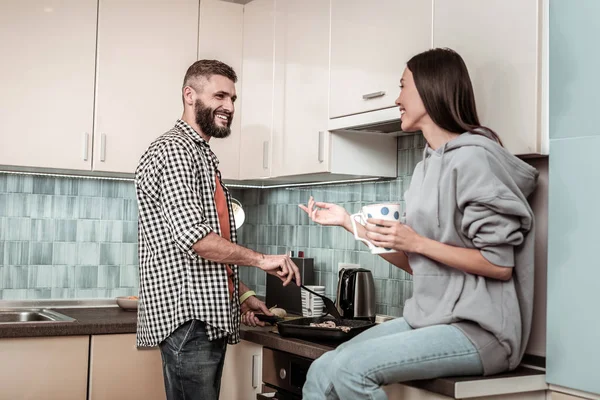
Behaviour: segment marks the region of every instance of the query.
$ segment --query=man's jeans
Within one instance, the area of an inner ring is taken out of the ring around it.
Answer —
[[[360,399],[383,400],[388,398],[380,386],[403,381],[433,378],[452,375],[483,375],[483,368],[477,350],[467,337],[456,327],[449,325],[439,325],[413,330],[402,317],[381,324],[366,331],[332,351],[328,352],[312,363],[303,390],[303,400],[347,400]]]
[[[208,341],[204,322],[197,320],[190,320],[180,326],[159,345],[163,362],[163,370],[167,400],[215,400],[219,398],[221,378],[227,343],[227,338]]]

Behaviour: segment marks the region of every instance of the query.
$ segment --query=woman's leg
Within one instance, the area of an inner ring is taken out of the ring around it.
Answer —
[[[333,387],[339,399],[364,399],[383,400],[388,398],[380,386],[388,384],[418,379],[428,379],[445,376],[470,375],[482,375],[483,369],[477,350],[467,337],[457,328],[450,325],[439,325],[391,334],[381,337],[376,337],[345,346],[333,359],[328,366]]]
[[[321,400],[328,399],[334,400],[339,399],[333,387],[332,375],[333,371],[332,367],[335,357],[342,352],[346,347],[355,345],[362,342],[393,334],[413,330],[405,321],[402,317],[378,325],[365,331],[351,340],[342,344],[335,350],[326,353],[312,363],[307,376],[307,380],[303,389],[303,400],[317,399]]]

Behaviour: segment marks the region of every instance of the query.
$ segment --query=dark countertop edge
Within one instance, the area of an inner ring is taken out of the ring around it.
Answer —
[[[95,324],[77,324],[77,322],[70,322],[66,323],[55,324],[51,323],[41,323],[15,324],[0,326],[0,339],[9,338],[68,336],[95,335],[98,334],[117,334],[136,333],[136,324],[129,323],[125,324],[119,323]]]
[[[118,307],[104,307],[60,308],[44,307],[75,319],[75,321],[63,322],[36,322],[20,323],[0,324],[0,338],[39,337],[62,336],[71,336],[105,334],[120,334],[135,333],[137,326],[137,313],[122,310]]]

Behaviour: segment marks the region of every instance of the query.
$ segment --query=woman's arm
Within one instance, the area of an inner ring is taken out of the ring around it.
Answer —
[[[468,249],[444,244],[419,235],[407,225],[390,221],[369,219],[368,223],[380,225],[381,227],[374,225],[367,225],[366,232],[366,237],[378,246],[420,254],[453,268],[472,274],[500,280],[509,280],[512,276],[512,268],[495,265],[487,260],[478,249]]]
[[[388,262],[412,275],[412,270],[408,262],[408,257],[404,251],[399,251],[395,253],[378,254]],[[357,233],[359,237],[367,239],[367,229],[361,224],[356,223]],[[349,215],[344,222],[342,226],[346,230],[351,234],[354,235],[354,232]]]
[[[302,204],[298,204],[300,208],[307,213],[311,220],[321,225],[330,226],[340,226],[349,232],[354,235],[349,213],[342,207],[332,203],[316,202],[311,195],[306,206]],[[387,261],[411,274],[413,273],[408,263],[407,255],[403,252],[380,255]],[[366,230],[361,224],[357,224],[358,237],[366,238]]]

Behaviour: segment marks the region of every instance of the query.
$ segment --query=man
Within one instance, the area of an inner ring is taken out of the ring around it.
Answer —
[[[249,325],[263,325],[254,314],[255,310],[271,315],[264,304],[238,278],[238,265],[254,266],[279,277],[287,285],[294,279],[300,284],[299,271],[289,257],[281,255],[263,255],[236,244],[236,231],[229,192],[221,182],[218,160],[209,147],[210,138],[224,138],[229,135],[234,111],[236,74],[227,64],[213,60],[199,60],[189,67],[185,77],[182,92],[184,112],[173,128],[153,142],[142,157],[136,172],[136,188],[139,205],[140,304],[138,312],[137,346],[160,346],[167,399],[218,399],[222,369],[227,343],[234,344],[239,342],[240,313],[243,322]]]

